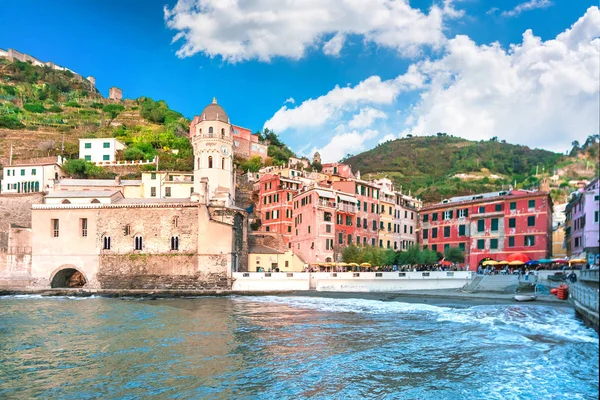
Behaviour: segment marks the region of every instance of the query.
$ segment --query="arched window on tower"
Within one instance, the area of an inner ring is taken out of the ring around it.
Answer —
[[[134,250],[142,250],[143,246],[143,241],[142,236],[136,235],[134,239]]]
[[[212,137],[213,133],[213,127],[209,127],[209,137]]]
[[[222,161],[221,164],[222,164],[221,167],[223,169],[225,169],[225,159],[224,157],[220,160]]]
[[[213,158],[214,157],[210,156],[208,158],[208,168],[213,168]]]
[[[179,241],[177,236],[172,236],[171,239],[171,250],[178,250],[179,248]]]
[[[223,127],[221,130],[221,136],[224,137],[225,135],[225,130]]]

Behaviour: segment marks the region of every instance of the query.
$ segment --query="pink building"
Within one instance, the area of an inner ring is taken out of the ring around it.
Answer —
[[[293,199],[294,233],[292,240],[292,248],[295,254],[297,254],[306,262],[310,264],[320,262],[335,262],[334,246],[336,202],[335,204],[336,195],[333,190],[318,187],[314,187],[296,195]]]
[[[260,141],[258,135],[252,133],[250,129],[244,128],[239,126],[233,125],[234,153],[235,154],[245,158],[249,158],[253,156],[260,156],[263,161],[267,158],[268,154],[267,155],[268,145]]]
[[[347,180],[332,183],[333,189],[356,196],[357,202],[356,227],[355,231],[356,244],[376,246],[378,243],[378,232],[380,224],[379,206],[379,193],[380,189],[374,183],[360,180]]]
[[[568,256],[581,257],[585,257],[590,265],[598,263],[600,248],[600,232],[599,228],[600,198],[600,186],[598,178],[591,182],[572,196],[572,198],[565,210],[566,216],[566,230],[565,237]]]
[[[327,163],[322,165],[322,172],[329,175],[333,175],[349,179],[355,178],[354,174],[353,174],[350,166],[342,163],[334,162],[336,163]]]

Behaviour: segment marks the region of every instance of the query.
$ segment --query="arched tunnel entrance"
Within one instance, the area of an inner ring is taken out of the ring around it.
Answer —
[[[81,272],[76,269],[72,268],[67,268],[59,270],[52,279],[51,284],[51,288],[80,288],[84,286],[87,282],[84,276]]]

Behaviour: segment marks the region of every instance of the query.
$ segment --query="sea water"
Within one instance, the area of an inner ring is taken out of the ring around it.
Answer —
[[[388,301],[310,297],[225,297],[155,300],[91,298],[45,298],[33,296],[0,297],[0,398],[123,399],[448,399],[598,399],[598,335],[575,318],[572,309],[530,305],[499,305],[456,308]]]

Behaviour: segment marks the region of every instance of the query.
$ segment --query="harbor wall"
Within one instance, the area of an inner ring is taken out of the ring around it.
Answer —
[[[391,292],[411,290],[459,289],[471,281],[474,272],[466,271],[431,271],[429,272],[330,272],[308,273],[266,273],[262,272],[240,273],[233,273],[234,282],[232,287],[233,291],[252,291],[256,292],[269,291],[309,290],[314,289],[318,291],[341,292]]]

